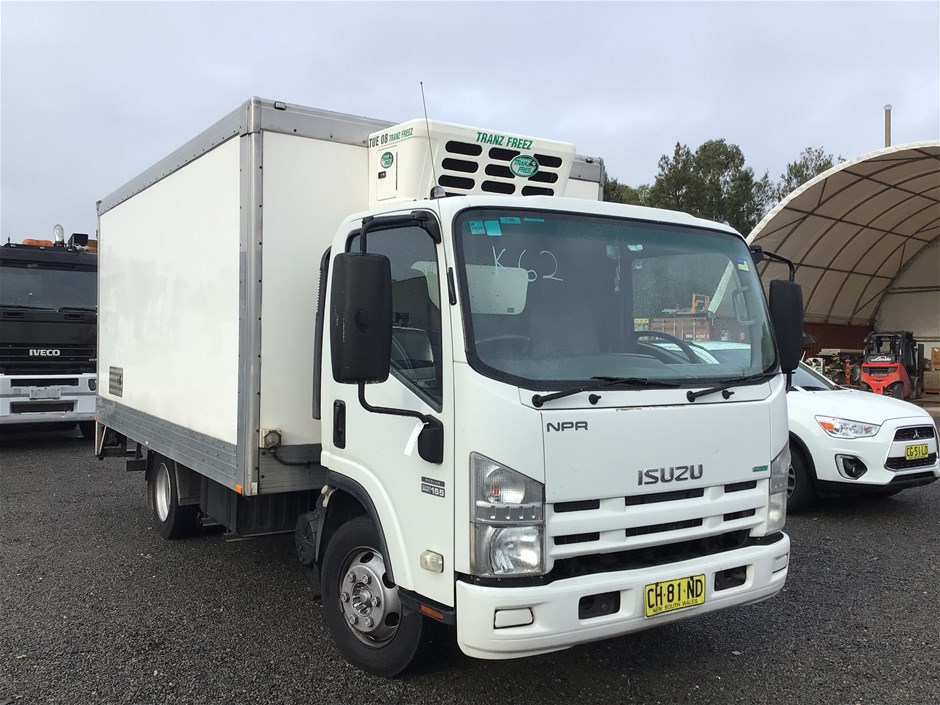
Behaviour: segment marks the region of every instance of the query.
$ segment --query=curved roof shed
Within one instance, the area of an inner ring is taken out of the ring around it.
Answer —
[[[821,174],[794,191],[766,215],[748,237],[748,241],[792,259],[797,264],[796,281],[802,285],[806,322],[851,325],[874,325],[883,301],[914,263],[928,251],[935,255],[940,243],[940,141],[924,141],[885,148],[842,163]],[[940,291],[940,274],[928,266],[926,291]],[[931,315],[940,321],[940,309]],[[761,274],[770,263],[761,263]]]

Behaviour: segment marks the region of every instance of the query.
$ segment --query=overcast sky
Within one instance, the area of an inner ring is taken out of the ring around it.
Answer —
[[[430,118],[575,143],[579,153],[604,158],[609,176],[634,186],[654,180],[658,158],[681,142],[694,149],[708,139],[723,138],[742,147],[748,166],[775,179],[809,145],[849,159],[884,146],[884,104],[892,104],[893,144],[940,138],[940,2],[749,2],[565,3],[169,2],[4,2],[0,8],[0,240],[50,236],[56,222],[70,232],[96,232],[95,203],[253,96],[398,122],[422,115],[419,81],[424,81]]]

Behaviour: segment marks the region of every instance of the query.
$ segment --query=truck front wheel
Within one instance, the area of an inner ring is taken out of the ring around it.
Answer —
[[[156,456],[152,472],[148,473],[148,504],[151,509],[155,526],[162,537],[166,539],[178,539],[194,535],[199,527],[199,507],[195,505],[180,506],[179,501],[175,462],[162,456]]]
[[[423,652],[428,636],[426,618],[418,612],[406,612],[399,600],[397,587],[389,580],[385,560],[379,549],[378,533],[372,521],[365,517],[357,517],[339,527],[329,540],[322,563],[323,606],[327,625],[337,646],[350,663],[370,673],[385,677],[397,676],[414,663]]]

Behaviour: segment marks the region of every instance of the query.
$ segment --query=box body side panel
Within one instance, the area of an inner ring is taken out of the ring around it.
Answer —
[[[260,428],[281,430],[283,444],[288,446],[320,443],[320,422],[312,418],[314,335],[320,261],[343,218],[367,207],[367,151],[365,147],[275,133],[264,132],[263,237],[262,283],[261,400]]]
[[[99,395],[105,399],[229,444],[237,444],[240,267],[240,138],[233,138],[100,216],[99,269]]]

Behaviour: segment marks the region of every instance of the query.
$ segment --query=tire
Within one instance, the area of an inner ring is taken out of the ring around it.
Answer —
[[[367,672],[384,677],[395,677],[419,662],[429,641],[430,627],[426,618],[418,612],[405,613],[398,598],[398,588],[388,581],[384,558],[377,548],[380,544],[378,533],[372,521],[365,517],[357,517],[339,527],[330,538],[322,562],[322,600],[327,626],[337,646],[350,663]]]
[[[95,427],[96,425],[94,421],[87,421],[85,422],[79,422],[78,427],[84,440],[89,441],[95,441]]]
[[[791,455],[791,466],[788,480],[787,499],[787,512],[796,514],[803,511],[810,507],[815,497],[815,481],[801,450],[792,441],[790,445]]]
[[[199,505],[179,505],[175,462],[157,454],[154,463],[153,470],[147,475],[148,497],[148,504],[151,509],[154,525],[160,535],[166,539],[180,539],[195,535],[199,529]]]

